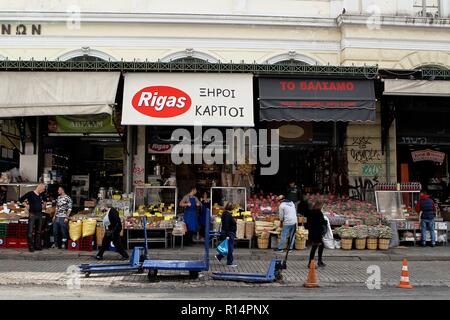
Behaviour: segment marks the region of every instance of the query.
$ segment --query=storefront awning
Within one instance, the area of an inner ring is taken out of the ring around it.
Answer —
[[[397,79],[399,80],[391,79],[384,79],[385,86],[384,95],[416,96],[450,96],[450,81],[428,80],[411,80]]]
[[[0,118],[15,117],[59,115],[88,115],[106,113],[112,114],[112,105],[114,104],[120,75],[120,72],[0,72]]]
[[[260,102],[260,121],[375,121],[376,113],[374,85],[373,81],[365,80],[340,80],[318,79],[280,78],[260,78],[259,82]]]

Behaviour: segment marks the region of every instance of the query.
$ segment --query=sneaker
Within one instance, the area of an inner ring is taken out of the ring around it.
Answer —
[[[234,268],[238,266],[235,264],[227,264],[228,267],[231,267]]]
[[[278,253],[282,253],[285,251],[283,250],[278,249],[274,252]]]
[[[324,267],[327,265],[325,264],[321,261],[319,261],[318,264],[319,267]]]
[[[433,243],[432,245],[431,243],[431,247],[435,247],[437,245]]]
[[[218,256],[219,255],[215,255],[215,258],[220,264],[221,260]]]
[[[103,260],[103,257],[101,256],[97,256],[99,255],[95,256],[95,259],[99,260]]]

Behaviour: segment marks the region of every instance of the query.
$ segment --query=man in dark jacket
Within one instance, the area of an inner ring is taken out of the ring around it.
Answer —
[[[228,203],[225,208],[225,212],[222,215],[221,220],[222,218],[222,223],[220,239],[222,241],[228,238],[228,249],[227,262],[227,266],[233,267],[237,267],[237,265],[233,263],[233,258],[234,240],[236,236],[237,227],[236,222],[230,211],[234,208],[231,203]],[[224,256],[218,254],[214,257],[220,262]]]
[[[428,194],[422,193],[420,199],[417,203],[416,208],[416,212],[420,213],[422,246],[425,247],[426,245],[426,236],[427,224],[430,232],[431,240],[431,246],[434,247],[436,242],[435,233],[434,223],[435,213],[435,205],[432,199],[431,200]]]
[[[46,189],[45,184],[40,183],[33,192],[31,191],[20,197],[19,202],[23,202],[26,201],[29,213],[28,226],[28,235],[29,251],[34,253],[34,250],[42,250],[41,237],[43,214],[43,204],[47,199],[44,193]],[[34,230],[34,236],[32,235]]]
[[[296,185],[295,181],[289,181],[289,184],[287,188],[286,199],[291,201],[297,206],[299,202],[301,199],[301,195],[299,187]]]
[[[122,255],[122,260],[126,260],[129,259],[129,255],[125,250],[122,244],[121,240],[120,233],[122,229],[122,225],[120,217],[118,212],[115,208],[105,209],[105,207],[102,211],[107,212],[103,221],[105,228],[105,234],[103,239],[101,248],[97,254],[96,259],[101,260],[103,259],[103,255],[105,251],[109,246],[111,241],[112,241],[118,253]]]

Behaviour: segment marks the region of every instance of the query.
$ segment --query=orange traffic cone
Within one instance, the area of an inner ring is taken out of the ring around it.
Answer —
[[[319,285],[317,275],[315,269],[315,263],[313,259],[310,264],[310,271],[309,271],[307,279],[303,286],[307,288],[315,288],[319,287]]]
[[[409,275],[407,261],[406,259],[403,259],[402,269],[400,281],[399,286],[398,284],[397,288],[408,288],[408,289],[412,288],[412,285],[410,283],[409,279]]]

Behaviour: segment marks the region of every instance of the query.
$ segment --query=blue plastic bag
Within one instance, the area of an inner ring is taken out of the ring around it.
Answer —
[[[228,254],[228,239],[226,239],[220,243],[217,248],[217,252],[221,255],[223,256],[227,256]]]

